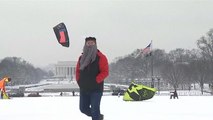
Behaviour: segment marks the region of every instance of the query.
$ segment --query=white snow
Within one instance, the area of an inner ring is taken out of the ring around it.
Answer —
[[[151,99],[146,101],[131,102],[127,102],[122,100],[122,95],[121,97],[113,96],[103,96],[101,103],[101,113],[103,113],[106,120],[212,120],[213,116],[213,109],[212,111],[213,103],[213,96],[179,96],[179,99],[169,99],[169,96],[155,96]],[[91,120],[91,118],[83,114],[79,110],[79,96],[70,96],[66,97],[33,97],[13,98],[9,100],[0,100],[0,119],[3,120]]]

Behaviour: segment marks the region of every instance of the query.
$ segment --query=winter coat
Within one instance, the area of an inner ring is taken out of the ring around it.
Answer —
[[[6,92],[5,87],[7,80],[6,78],[2,78],[4,79],[0,80],[0,90],[3,92],[5,92],[5,90]]]
[[[104,81],[105,78],[109,75],[109,71],[108,62],[106,56],[104,55],[98,50],[97,55],[95,61],[91,63],[86,67],[85,66],[84,70],[80,70],[80,62],[81,56],[80,56],[76,66],[76,79],[78,84],[80,88],[80,90],[87,91],[103,91]]]

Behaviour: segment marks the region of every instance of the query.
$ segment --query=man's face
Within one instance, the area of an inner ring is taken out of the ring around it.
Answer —
[[[95,41],[91,40],[89,40],[86,42],[86,46],[91,46],[96,44]]]

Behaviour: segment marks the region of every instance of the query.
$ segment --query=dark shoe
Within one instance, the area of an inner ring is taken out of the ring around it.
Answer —
[[[100,120],[104,120],[104,115],[102,114],[100,114]]]

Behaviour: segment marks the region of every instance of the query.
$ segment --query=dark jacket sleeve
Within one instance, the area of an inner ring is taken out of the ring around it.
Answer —
[[[96,78],[96,82],[99,83],[103,82],[105,78],[109,75],[109,70],[108,61],[106,57],[106,56],[101,53],[97,54],[100,56],[99,64],[99,68],[100,72],[97,76]]]

